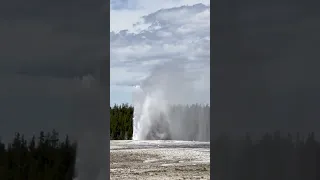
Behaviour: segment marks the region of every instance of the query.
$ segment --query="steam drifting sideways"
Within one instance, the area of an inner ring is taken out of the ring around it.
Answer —
[[[205,104],[194,104],[197,100],[198,92],[193,87],[194,85],[187,76],[188,75],[183,68],[173,63],[166,63],[160,66],[162,67],[157,67],[150,76],[143,81],[141,85],[136,85],[133,97],[134,107],[133,132],[133,140],[175,140],[198,141],[210,141],[210,106]]]

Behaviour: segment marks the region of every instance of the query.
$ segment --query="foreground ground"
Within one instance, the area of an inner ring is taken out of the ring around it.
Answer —
[[[112,140],[110,146],[110,178],[113,180],[137,180],[135,179],[144,180],[148,179],[153,180],[159,179],[164,180],[193,179],[210,179],[210,143],[204,142],[174,141],[142,141],[120,140]]]

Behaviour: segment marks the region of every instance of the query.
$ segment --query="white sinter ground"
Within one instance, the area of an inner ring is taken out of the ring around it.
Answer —
[[[125,141],[121,140],[115,140],[111,141],[110,152],[110,178],[113,180],[132,180],[159,179],[166,180],[189,179],[210,179],[210,142],[176,141],[164,140],[144,141],[137,141],[129,140]]]

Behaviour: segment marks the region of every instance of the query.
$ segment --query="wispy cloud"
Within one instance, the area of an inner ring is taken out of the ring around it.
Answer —
[[[186,2],[186,5],[180,1],[167,1],[172,7],[168,7],[161,1],[154,1],[152,7],[149,2],[139,1],[136,4],[151,8],[147,10],[127,11],[122,11],[122,17],[126,16],[130,17],[131,13],[135,12],[140,16],[132,21],[127,22],[126,27],[119,25],[125,29],[119,30],[118,24],[111,24],[110,40],[111,38],[111,90],[115,85],[128,86],[132,86],[148,76],[155,66],[172,61],[183,66],[184,70],[193,78],[194,83],[199,85],[200,88],[209,90],[210,54],[210,10],[209,1],[203,4],[192,1]],[[123,101],[131,103],[131,99],[123,99]],[[155,4],[160,6],[155,10]],[[111,18],[118,19],[111,14]],[[201,81],[208,81],[202,84]],[[113,94],[110,96],[112,101]]]
[[[138,7],[137,5],[138,5],[136,0],[111,0],[110,5],[111,5],[111,9],[116,10],[120,10],[127,9],[127,10],[139,8]]]

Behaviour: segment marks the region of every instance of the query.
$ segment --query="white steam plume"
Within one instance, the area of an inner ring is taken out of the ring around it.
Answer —
[[[187,106],[187,104],[204,103],[203,100],[210,100],[209,93],[204,93],[198,90],[195,86],[196,76],[190,72],[186,71],[184,66],[179,64],[182,61],[171,61],[156,67],[152,72],[150,76],[143,81],[140,86],[136,86],[133,96],[134,109],[133,132],[133,140],[141,140],[164,139],[181,140],[210,141],[210,110],[209,106],[202,105],[192,106]],[[174,106],[176,105],[183,105],[181,106]]]

